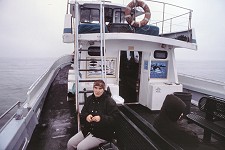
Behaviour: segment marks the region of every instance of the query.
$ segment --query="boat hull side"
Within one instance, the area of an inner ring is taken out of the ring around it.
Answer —
[[[179,81],[182,85],[183,83],[183,90],[188,92],[192,93],[192,99],[194,104],[197,104],[199,99],[204,96],[213,96],[223,98],[225,98],[225,83],[217,81],[201,78],[193,76],[182,74],[180,74],[178,75]]]

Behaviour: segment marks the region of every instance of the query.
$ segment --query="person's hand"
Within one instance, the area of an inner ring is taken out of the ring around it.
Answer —
[[[102,119],[101,118],[100,116],[94,116],[93,118],[92,116],[92,121],[97,122],[98,122]]]
[[[87,123],[88,122],[91,122],[93,117],[90,113],[86,118]]]

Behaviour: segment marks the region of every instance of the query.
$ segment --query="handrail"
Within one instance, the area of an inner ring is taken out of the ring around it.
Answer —
[[[203,77],[199,77],[191,75],[184,74],[178,73],[178,77],[179,81],[183,86],[183,88],[188,90],[189,91],[194,91],[195,93],[199,93],[205,95],[212,95],[218,97],[225,98],[225,82],[218,81],[210,79],[205,78]],[[190,84],[191,83],[193,84]]]
[[[152,23],[152,24],[156,24],[170,20],[176,18],[189,14],[191,13],[189,12],[186,13],[173,17],[160,21]]]
[[[0,120],[6,115],[14,108],[22,102],[18,101],[13,105],[9,108],[9,109],[4,112],[6,113],[4,113],[0,116]]]
[[[101,40],[100,47],[101,45],[100,49],[101,53],[100,52],[101,56],[100,54],[101,58],[101,67],[102,73],[101,71],[102,77],[102,78],[106,83],[106,59],[105,52],[106,54],[105,47],[105,18],[104,20],[105,16],[104,9],[105,2],[104,1],[100,3],[100,36]]]
[[[54,62],[41,77],[40,77],[32,84],[28,90],[27,95],[27,97],[25,101],[23,102],[18,101],[12,106],[3,114],[0,116],[0,120],[8,114],[17,104],[19,109],[20,104],[22,103],[24,104],[22,109],[28,107],[26,108],[32,107],[31,103],[38,99],[35,96],[36,93],[41,94],[41,89],[42,91],[43,87],[41,87],[48,77],[53,76],[51,73],[52,72],[56,72],[57,68],[63,67],[64,66],[68,64],[70,64],[71,60],[71,55],[64,55]],[[14,118],[19,120],[21,116],[18,114],[15,116],[16,112],[14,115],[8,119],[6,120],[8,120],[2,127],[1,125],[0,133],[6,125]],[[18,113],[18,110],[17,112]]]
[[[22,150],[25,150],[27,145],[29,142],[27,137],[25,137],[25,141],[23,145]]]
[[[192,14],[193,10],[191,9],[176,5],[164,2],[160,2],[156,0],[144,0],[147,5],[151,6],[152,4],[160,7],[158,7],[152,7],[157,10],[150,13],[152,13],[152,18],[150,19],[153,19],[151,23],[159,27],[160,31],[160,35],[167,33],[173,32],[190,30],[191,28],[191,24]],[[179,18],[184,19],[181,17],[185,17],[185,22],[182,22],[182,26],[177,25],[176,23],[181,23],[177,21],[179,21]],[[174,11],[173,8],[174,8],[180,11],[177,12],[176,10],[174,15],[168,13],[171,9],[172,13]],[[101,2],[103,5],[104,6],[105,1],[101,1],[101,0],[97,2]],[[98,8],[101,9],[101,6]],[[163,7],[162,9],[161,7],[162,5]],[[154,15],[154,13],[156,14],[158,15]],[[101,24],[101,19],[100,22]],[[169,26],[168,24],[169,21]],[[123,7],[122,5],[121,7]],[[123,3],[124,5],[124,2]]]
[[[170,21],[170,31],[168,32],[172,32],[172,26],[175,24],[172,24],[174,19],[177,18],[187,15],[189,15],[187,22],[187,29],[189,30],[191,27],[191,19],[193,10],[191,9],[190,9],[176,5],[168,3],[156,1],[154,0],[144,0],[147,2],[152,3],[150,2],[155,3],[162,4],[163,6],[162,14],[162,18],[160,19],[154,20],[156,21],[150,24],[156,24],[154,25],[159,26],[158,24],[162,25],[161,26],[161,34],[167,33],[163,30],[167,29],[168,26],[165,26],[165,22],[168,21]],[[166,10],[165,12],[167,6],[172,7],[179,9],[181,9],[185,11],[184,13],[179,15],[175,15],[175,17],[169,17],[169,16],[165,18],[166,14]]]
[[[69,12],[69,0],[67,0],[67,3],[66,14],[70,13]]]
[[[78,53],[79,48],[78,43],[79,45],[78,40],[78,28],[79,22],[78,17],[75,17],[74,20],[74,26],[73,24],[74,28],[74,62],[75,78],[75,94],[76,92],[75,97],[75,103],[76,107],[77,119],[78,130],[79,132],[81,128],[80,127],[80,123],[79,106],[79,89],[78,91],[79,87],[79,83],[78,85],[79,77],[79,65],[76,64],[79,64],[78,58],[79,59]],[[78,15],[78,8],[79,8],[77,0],[75,0],[75,15]]]
[[[65,63],[70,63],[71,55],[65,55],[61,57],[52,64],[44,73],[44,74],[41,75],[30,87],[27,92],[27,98],[25,102],[28,104],[28,108],[30,106],[31,102],[35,95],[40,89],[39,89],[48,77],[52,75],[50,74],[55,71],[59,66]]]
[[[220,85],[221,85],[225,86],[225,82],[212,79],[204,77],[200,77],[195,75],[193,75],[182,73],[178,73],[178,75],[186,77],[195,79],[199,80],[206,81]]]
[[[191,9],[190,9],[176,5],[164,2],[157,1],[153,0],[145,0],[148,1],[159,3],[166,4],[172,6],[173,6],[184,9],[191,11],[193,10]]]

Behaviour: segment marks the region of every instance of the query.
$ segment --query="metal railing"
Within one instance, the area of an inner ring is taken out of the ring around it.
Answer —
[[[19,101],[18,101],[13,105],[0,116],[0,120],[6,116],[9,112],[17,106],[19,106],[21,102]]]
[[[161,31],[160,34],[162,34],[170,32],[174,32],[178,30],[188,30],[191,28],[191,24],[192,14],[193,10],[183,7],[176,5],[170,4],[168,3],[151,0],[146,0],[147,2],[147,3],[150,7],[152,2],[153,3],[156,3],[163,6],[161,6],[162,8],[161,17],[160,17],[156,20],[150,23],[160,27]],[[174,11],[175,14],[170,14]],[[178,22],[181,21],[182,19],[182,22]],[[150,2],[149,5],[148,2],[149,2]],[[153,15],[152,15],[153,17],[155,16]],[[168,7],[168,11],[167,9]],[[179,19],[181,20],[178,20]]]
[[[160,29],[160,34],[162,34],[179,31],[187,30],[191,29],[191,24],[192,14],[193,10],[187,8],[172,4],[168,3],[151,0],[143,0],[149,7],[150,8],[151,16],[149,23],[150,24],[158,26]]]
[[[191,27],[192,14],[193,10],[187,8],[172,4],[169,3],[152,0],[143,0],[149,7],[150,8],[151,16],[149,23],[150,24],[158,26],[160,30],[159,34],[171,33],[172,32],[185,31],[191,29],[192,25]],[[124,6],[125,7],[132,0],[127,0],[122,2],[121,2]],[[141,15],[140,14],[140,18],[136,18],[137,20],[138,21],[143,19],[143,16]],[[73,8],[67,9],[67,14],[71,9],[75,9],[73,4]],[[100,2],[100,0],[91,0],[94,1]],[[144,11],[142,11],[143,13],[144,15]],[[74,14],[75,14],[74,12],[73,16],[74,18]]]
[[[66,55],[62,57],[55,61],[53,65],[46,70],[46,72],[35,81],[28,90],[27,94],[27,98],[26,103],[28,103],[28,106],[29,108],[33,100],[38,92],[39,90],[40,92],[41,88],[45,82],[49,77],[53,75],[52,73],[63,64],[65,64],[70,63],[70,62],[72,59],[72,55]]]
[[[30,87],[28,90],[27,95],[27,99],[23,102],[18,101],[14,104],[0,116],[0,120],[2,119],[8,114],[17,106],[18,106],[18,109],[24,106],[21,106],[21,103],[25,104],[26,102],[27,106],[25,107],[31,107],[31,103],[36,100],[35,99],[36,94],[40,91],[43,84],[46,80],[48,77],[52,75],[51,72],[53,72],[58,68],[63,65],[69,64],[72,59],[72,56],[70,55],[66,55],[61,57],[57,60],[45,71],[43,75],[38,78]],[[14,117],[16,113],[10,118],[9,118],[7,122],[5,123],[4,123],[3,127],[8,124],[9,121]]]

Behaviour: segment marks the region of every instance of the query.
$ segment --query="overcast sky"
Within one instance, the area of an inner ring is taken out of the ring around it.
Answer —
[[[0,57],[58,57],[64,54],[70,54],[73,50],[73,44],[64,44],[62,41],[62,37],[64,21],[64,16],[66,12],[66,4],[67,0],[0,0]],[[225,0],[160,0],[188,8],[193,9],[192,25],[195,29],[198,47],[198,51],[180,49],[176,51],[176,59],[186,59],[190,60],[197,59],[217,59],[224,60],[225,54],[225,43],[224,39],[225,31],[224,27],[225,25],[225,17],[223,17],[225,13]],[[126,5],[131,0],[124,0]]]
[[[72,44],[64,44],[62,41],[62,36],[64,24],[64,16],[66,12],[66,4],[67,0],[0,0],[0,48],[1,56],[10,57],[58,57],[66,53],[72,53],[73,48]]]

